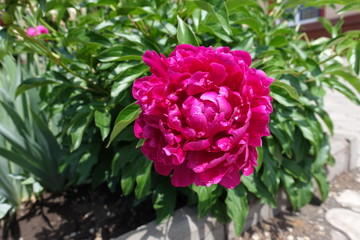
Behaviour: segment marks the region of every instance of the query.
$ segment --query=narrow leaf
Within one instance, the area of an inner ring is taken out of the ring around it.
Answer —
[[[99,54],[97,57],[101,62],[124,61],[131,60],[141,60],[143,52],[137,49],[130,46],[124,45],[119,45],[121,46],[116,46],[108,49]]]
[[[232,189],[227,189],[227,196],[225,200],[225,202],[227,206],[227,213],[234,223],[236,235],[239,236],[241,233],[244,227],[245,221],[249,211],[249,208],[247,198],[247,193],[244,187],[240,184],[236,188]]]
[[[287,39],[283,36],[274,36],[276,37],[272,38],[269,44],[271,46],[277,47],[281,47],[287,45],[288,43]]]
[[[144,156],[140,157],[143,158],[145,162],[145,163],[142,168],[138,170],[139,174],[136,177],[136,181],[135,194],[136,198],[140,199],[141,198],[145,197],[151,190],[151,174],[152,162],[149,160]]]
[[[136,147],[137,148],[141,147],[144,143],[146,139],[142,138],[144,139],[140,139],[137,144]]]
[[[321,169],[317,172],[313,173],[313,175],[318,185],[321,195],[322,201],[324,201],[327,199],[329,191],[329,183],[327,179],[327,176],[324,169]]]
[[[344,13],[348,11],[360,11],[360,2],[352,2],[346,5],[341,9],[337,11],[337,15],[338,13],[339,15]]]
[[[179,44],[190,44],[196,46],[200,45],[199,44],[197,39],[194,33],[186,23],[178,16],[177,15],[178,24],[177,33],[177,37]]]
[[[96,110],[94,114],[95,121],[95,125],[99,128],[101,132],[102,140],[104,140],[108,135],[110,131],[111,118],[111,114],[110,113],[97,110]]]
[[[319,20],[317,21],[321,22],[326,30],[330,35],[331,36],[333,37],[333,28],[330,21],[327,19],[321,17],[317,19]]]
[[[284,89],[293,99],[297,100],[299,99],[299,95],[296,89],[293,87],[283,82],[279,81],[275,81],[269,86],[274,87],[278,87]]]
[[[128,68],[120,73],[111,80],[114,83],[112,87],[111,93],[111,97],[116,98],[121,95],[121,93],[125,90],[132,84],[135,79],[139,77],[143,74],[148,71],[148,66],[145,66],[147,65],[141,63],[132,67]]]
[[[258,179],[258,177],[253,174],[252,175],[246,176],[242,176],[241,179],[242,182],[246,187],[249,191],[253,193],[264,202],[268,204],[269,206],[274,207],[276,206],[275,200],[273,196],[267,189],[263,183]]]
[[[161,223],[164,220],[171,216],[175,208],[176,200],[176,191],[174,187],[170,185],[168,181],[164,179],[163,181],[159,181],[159,182],[154,192],[155,198],[153,205],[154,208],[156,212],[157,218],[157,223]]]
[[[359,75],[360,71],[360,35],[357,43],[354,49],[354,55],[355,59],[354,66],[354,70],[357,75]]]
[[[205,1],[192,1],[195,3],[202,9],[206,11],[211,15],[217,20],[217,24],[219,24],[223,29],[227,35],[231,35],[232,33],[229,21],[229,16],[226,4],[222,3],[221,5],[214,5],[214,6],[209,3]]]
[[[31,78],[22,82],[18,87],[15,95],[17,96],[21,94],[30,89],[34,88],[48,85],[53,84],[59,84],[59,82],[57,81],[51,80],[47,80],[44,78]]]
[[[192,189],[197,193],[198,197],[198,206],[199,218],[202,218],[206,216],[216,201],[217,197],[217,195],[215,192],[216,188],[217,190],[217,185],[213,185],[209,187],[203,186],[195,186],[193,185]]]
[[[338,69],[330,72],[328,73],[330,74],[342,77],[342,78],[350,84],[360,93],[360,79],[359,79],[355,76],[350,73],[343,70]]]
[[[126,127],[130,124],[140,115],[141,111],[140,107],[135,103],[132,103],[123,109],[116,118],[115,125],[110,135],[110,139],[108,144],[107,147],[108,147],[118,134]]]
[[[9,204],[4,203],[0,203],[0,219],[4,218],[7,214],[12,208],[13,207]]]

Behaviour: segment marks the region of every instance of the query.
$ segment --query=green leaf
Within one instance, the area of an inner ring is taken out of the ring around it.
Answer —
[[[275,81],[269,86],[272,87],[278,87],[284,89],[293,99],[297,100],[299,99],[299,95],[296,89],[290,85],[286,83],[279,81]]]
[[[213,5],[205,1],[191,1],[193,2],[200,8],[206,11],[217,20],[217,24],[219,24],[223,29],[227,35],[232,35],[231,26],[230,28],[228,9],[225,3]]]
[[[227,213],[234,223],[235,231],[237,236],[241,236],[240,235],[244,227],[245,221],[249,211],[249,207],[247,199],[247,193],[244,187],[240,184],[236,188],[232,189],[227,189],[227,196],[225,200],[225,201],[227,208]]]
[[[294,210],[296,210],[309,203],[313,195],[312,192],[312,185],[311,181],[307,181],[306,183],[300,183],[295,181],[292,176],[289,175],[282,171],[280,171],[280,173],[281,179],[284,184],[285,190],[289,199]]]
[[[126,146],[120,148],[115,155],[112,161],[111,170],[111,176],[115,176],[119,175],[121,171],[125,168],[126,164],[130,162],[135,162],[135,159],[142,154],[141,153],[138,149],[136,149],[130,145],[124,145]]]
[[[333,36],[334,34],[334,33],[332,25],[330,21],[329,20],[322,17],[321,17],[317,19],[319,20],[317,21],[321,22],[326,30],[330,35],[330,36],[335,37]]]
[[[360,79],[357,78],[357,77],[346,71],[338,69],[328,72],[329,74],[342,77],[342,78],[350,84],[360,93]]]
[[[274,75],[273,76],[280,74],[297,74],[299,73],[293,70],[285,69],[275,69],[277,70],[272,70],[266,73],[270,76]]]
[[[227,9],[228,7],[230,13],[234,13],[238,12],[238,8],[243,7],[258,7],[258,3],[256,1],[252,0],[240,0],[242,1],[236,0],[229,0],[225,1],[225,3],[227,6]]]
[[[14,207],[9,204],[4,203],[0,203],[0,219],[4,218],[7,214],[12,208],[12,207]]]
[[[305,139],[301,131],[297,126],[294,131],[294,138],[291,144],[292,144],[292,150],[294,154],[295,160],[297,162],[301,162],[304,160],[310,149],[310,144],[306,138]]]
[[[329,182],[328,182],[326,173],[324,169],[319,169],[319,171],[313,173],[313,175],[316,181],[320,191],[321,195],[322,201],[324,201],[327,199],[329,191]]]
[[[309,111],[308,114],[304,115],[298,112],[293,112],[291,116],[296,125],[300,128],[301,131],[305,138],[311,142],[316,148],[320,147],[321,143],[322,136],[322,132],[320,131],[321,127],[320,125],[320,129],[316,129],[313,125],[316,124],[310,120],[309,119],[311,115],[310,115]]]
[[[282,165],[286,173],[290,174],[291,175],[295,178],[301,180],[299,181],[305,182],[309,181],[308,177],[305,171],[304,167],[295,162],[294,160],[285,158],[282,162]]]
[[[141,111],[140,107],[135,103],[132,103],[126,107],[120,112],[115,121],[114,127],[110,135],[109,143],[108,143],[107,147],[108,147],[118,134],[126,127],[130,124],[140,115]]]
[[[321,74],[322,72],[318,64],[318,63],[313,60],[309,58],[307,58],[306,61],[306,67],[309,72],[310,72],[313,77],[315,77]]]
[[[360,71],[360,35],[359,38],[355,47],[353,51],[355,52],[353,53],[355,58],[354,67],[353,67],[356,74],[359,75]]]
[[[196,46],[200,45],[199,44],[197,39],[194,33],[186,23],[178,16],[177,17],[178,22],[177,35],[178,43],[181,44],[190,44]]]
[[[249,191],[253,193],[264,202],[268,204],[270,206],[274,208],[276,207],[275,198],[274,200],[274,195],[271,194],[265,186],[254,173],[248,176],[243,176],[241,177],[241,181],[246,187]]]
[[[27,90],[34,88],[48,85],[53,84],[59,84],[60,82],[52,80],[47,80],[44,78],[31,78],[22,82],[18,87],[15,95],[17,96],[23,93]]]
[[[118,46],[112,47],[104,51],[97,56],[98,60],[102,62],[124,61],[133,60],[141,60],[142,58],[143,52],[137,49],[127,45],[120,45],[122,46]]]
[[[148,66],[146,66],[146,65],[142,63],[127,69],[120,73],[111,80],[111,82],[114,82],[113,87],[112,85],[111,96],[113,98],[118,98],[133,82],[136,79],[148,71]]]
[[[97,110],[95,110],[94,117],[95,121],[95,125],[99,128],[101,132],[102,140],[104,140],[108,135],[110,131],[111,118],[111,114],[110,113]]]
[[[46,13],[46,9],[47,1],[46,0],[38,0],[39,3],[43,14],[44,17]]]
[[[334,134],[334,130],[333,132],[334,127],[331,119],[328,113],[323,109],[319,107],[314,109],[317,114],[322,120],[325,123],[329,130],[331,134]]]
[[[101,46],[107,46],[111,45],[111,42],[105,37],[95,32],[89,30],[85,28],[77,28],[70,30],[67,36],[64,40],[64,44],[66,45],[77,44],[82,43],[88,47],[92,45]]]
[[[82,156],[76,168],[77,176],[77,178],[75,184],[77,185],[81,185],[87,182],[95,164],[98,162],[98,156],[97,158],[99,146],[91,149]]]
[[[155,187],[154,196],[154,201],[153,206],[156,212],[157,217],[156,222],[160,223],[171,216],[175,208],[176,200],[176,189],[169,183],[167,179],[164,178],[163,180],[159,181],[156,188]]]
[[[10,161],[20,166],[26,170],[30,172],[40,179],[41,179],[43,184],[47,182],[48,180],[51,184],[52,179],[48,177],[47,173],[43,171],[39,165],[39,164],[27,158],[27,157],[9,150],[2,148],[0,148],[0,156],[1,156]]]
[[[360,11],[360,2],[350,2],[350,3],[346,5],[341,9],[337,11],[337,15],[338,13],[339,15],[349,11]]]
[[[277,175],[277,168],[275,159],[273,157],[265,147],[264,147],[263,151],[264,157],[263,167],[263,171],[260,178],[271,194],[275,195],[278,189],[279,183],[279,179]]]
[[[136,173],[140,164],[137,162],[138,163],[128,164],[125,172],[123,170],[120,183],[122,190],[123,194],[126,196],[130,194],[134,188],[135,184],[136,177]]]
[[[144,139],[140,139],[137,144],[135,148],[137,148],[141,147],[144,143],[146,139],[142,138]]]
[[[330,86],[330,87],[334,89],[345,96],[346,97],[351,101],[356,104],[360,105],[360,101],[355,92],[347,86],[339,81],[338,81],[337,77],[327,77],[329,78],[325,78],[325,80]]]
[[[306,53],[294,43],[289,43],[289,47],[290,45],[295,51],[301,59],[305,60],[307,57]]]
[[[135,188],[135,195],[137,199],[142,198],[146,196],[151,190],[151,176],[152,162],[144,156],[140,157],[143,158],[145,162],[145,163],[141,169],[139,169],[139,173],[136,177],[136,182],[137,184]]]
[[[225,224],[229,222],[229,217],[226,212],[227,208],[224,202],[220,201],[216,201],[214,205],[212,206],[211,213],[215,216],[218,221]]]
[[[274,36],[276,37],[272,38],[269,44],[271,46],[278,47],[282,47],[288,44],[288,43],[287,39],[283,36]]]
[[[219,194],[222,192],[218,190],[217,185],[213,185],[209,187],[203,186],[197,186],[193,185],[192,188],[197,194],[198,196],[198,206],[199,218],[202,218],[206,216],[211,209],[212,207],[215,203]]]
[[[26,153],[27,151],[27,146],[23,137],[16,132],[9,129],[9,128],[2,124],[0,124],[0,135],[4,137],[12,146],[20,152]]]
[[[280,123],[278,124],[271,124],[269,127],[272,134],[278,139],[282,146],[282,147],[286,153],[291,152],[290,147],[292,142],[290,138],[287,134],[281,127]]]
[[[27,127],[25,123],[20,116],[16,109],[14,105],[11,101],[4,101],[0,100],[0,104],[2,105],[5,110],[7,114],[11,119],[13,123],[16,127],[19,133],[24,135],[28,135],[29,132]]]
[[[73,151],[79,147],[80,147],[82,140],[84,134],[86,129],[90,122],[93,118],[93,111],[88,108],[83,108],[84,110],[83,112],[79,112],[79,113],[74,119],[69,133],[70,133],[71,138],[72,142],[71,151]]]
[[[260,22],[255,19],[251,17],[247,17],[243,18],[237,19],[235,23],[238,24],[244,24],[249,26],[258,36],[262,35]],[[239,0],[238,2],[240,2]]]
[[[316,157],[311,167],[313,172],[318,172],[323,168],[330,156],[330,145],[326,136],[322,140],[321,146],[319,151],[316,153]]]

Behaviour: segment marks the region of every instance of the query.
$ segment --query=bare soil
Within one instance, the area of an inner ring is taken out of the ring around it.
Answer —
[[[136,202],[133,196],[124,197],[119,194],[110,193],[106,186],[100,188],[94,191],[90,186],[84,186],[76,189],[69,190],[60,195],[45,193],[42,198],[34,203],[29,202],[17,211],[15,222],[14,220],[10,226],[5,226],[4,220],[0,226],[0,239],[20,239],[24,240],[41,239],[108,239],[116,237],[156,218],[155,213],[152,207],[151,199],[147,199],[142,202]]]

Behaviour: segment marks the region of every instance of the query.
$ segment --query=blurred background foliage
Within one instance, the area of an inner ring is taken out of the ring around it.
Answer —
[[[323,108],[323,99],[327,88],[334,89],[342,93],[352,101],[359,105],[360,31],[341,32],[341,19],[335,26],[325,19],[320,20],[332,37],[309,40],[306,34],[299,32],[297,26],[290,27],[287,20],[291,18],[292,10],[301,4],[308,6],[322,6],[326,4],[344,4],[343,12],[359,9],[360,3],[337,0],[290,0],[286,1],[226,0],[195,1],[173,0],[93,0],[89,1],[41,0],[6,0],[1,6],[2,27],[0,33],[0,217],[13,213],[18,206],[32,196],[38,196],[42,191],[61,192],[68,188],[90,183],[95,188],[105,183],[114,192],[121,190],[121,196],[133,194],[139,201],[151,199],[159,222],[171,215],[180,196],[187,199],[189,204],[197,204],[200,218],[211,212],[222,222],[234,220],[237,233],[241,232],[249,207],[248,202],[257,199],[276,207],[276,195],[280,188],[284,188],[294,209],[300,208],[311,200],[316,182],[324,201],[328,192],[325,165],[334,162],[330,154],[329,135],[334,131],[331,120]],[[248,51],[254,60],[252,66],[263,70],[276,81],[271,85],[274,111],[271,116],[270,128],[272,135],[264,140],[263,148],[259,149],[258,167],[252,176],[242,176],[242,184],[232,190],[220,186],[177,188],[172,187],[168,178],[155,174],[151,163],[138,148],[141,144],[134,136],[132,122],[140,112],[131,95],[131,87],[134,80],[149,73],[149,69],[141,60],[145,50],[154,50],[167,56],[180,43],[217,47],[224,46]],[[25,29],[43,24],[51,33],[32,37],[26,36]]]

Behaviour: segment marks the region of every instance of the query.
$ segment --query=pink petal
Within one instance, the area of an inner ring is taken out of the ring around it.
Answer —
[[[240,184],[240,176],[239,172],[238,172],[234,170],[234,171],[231,172],[226,174],[219,183],[221,185],[222,185],[227,188],[232,189],[236,187],[236,186]]]
[[[181,165],[176,167],[175,166],[174,171],[171,180],[172,185],[176,187],[185,187],[191,185],[194,181],[194,172],[190,169],[185,166],[186,165]]]
[[[26,30],[27,35],[32,36],[32,37],[37,35],[36,30],[34,27],[31,27]]]

